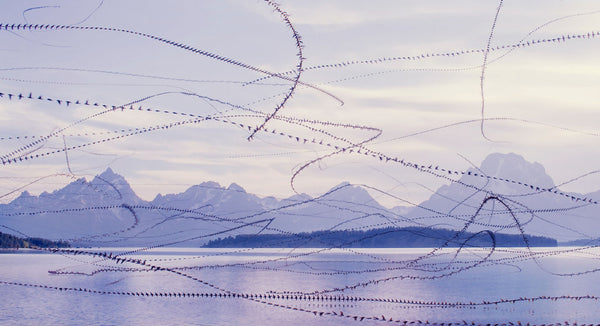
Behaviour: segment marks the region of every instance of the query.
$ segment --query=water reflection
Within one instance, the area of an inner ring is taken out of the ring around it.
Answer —
[[[355,252],[334,249],[310,255],[311,249],[296,250],[294,254],[282,249],[258,250],[233,253],[221,250],[177,249],[171,252],[165,249],[135,256],[169,269],[158,271],[122,264],[125,270],[110,270],[116,267],[104,259],[50,254],[2,254],[0,262],[1,281],[50,287],[46,288],[1,284],[2,293],[12,300],[2,302],[2,310],[7,312],[2,322],[18,320],[31,324],[48,323],[72,324],[80,322],[110,324],[153,322],[191,324],[301,323],[344,324],[349,316],[369,316],[397,320],[443,322],[468,320],[477,323],[502,323],[510,321],[527,321],[533,323],[549,323],[567,320],[592,322],[600,317],[595,298],[548,300],[539,297],[586,296],[600,292],[593,273],[568,277],[555,274],[592,269],[597,262],[586,257],[598,254],[597,250],[540,258],[537,262],[523,257],[523,251],[501,249],[488,261],[472,269],[462,269],[486,253],[485,248],[462,253],[455,257],[451,249],[414,264],[415,258],[423,256],[426,251],[389,249],[359,250]],[[436,277],[453,270],[461,271],[446,277]],[[368,285],[347,288],[361,282]],[[59,271],[66,274],[48,273],[48,271]],[[519,298],[538,298],[534,300],[523,300]],[[517,300],[507,304],[502,300]],[[449,256],[455,259],[449,264]],[[391,278],[381,282],[370,282]]]

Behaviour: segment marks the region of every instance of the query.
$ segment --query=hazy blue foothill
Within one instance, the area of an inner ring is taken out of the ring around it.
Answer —
[[[285,247],[294,248],[298,247],[309,248],[335,247],[346,248],[435,248],[444,246],[453,247],[490,247],[494,246],[501,247],[557,247],[557,240],[546,237],[523,235],[517,235],[497,233],[492,237],[487,233],[472,233],[468,232],[458,233],[452,230],[417,227],[408,227],[406,228],[393,228],[375,229],[364,231],[320,231],[295,235],[273,234],[256,234],[240,235],[213,240],[206,244],[205,247],[214,248],[272,248]]]

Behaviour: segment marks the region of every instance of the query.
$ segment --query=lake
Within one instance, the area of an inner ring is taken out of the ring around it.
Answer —
[[[600,284],[596,270],[600,267],[600,248],[535,248],[530,251],[524,248],[468,249],[448,248],[442,249],[226,249],[162,248],[138,252],[133,248],[100,248],[80,250],[127,258],[124,262],[81,253],[77,255],[28,251],[0,253],[1,324],[37,325],[41,324],[82,325],[248,325],[379,325],[392,319],[396,324],[413,323],[507,324],[595,323],[600,321]]]

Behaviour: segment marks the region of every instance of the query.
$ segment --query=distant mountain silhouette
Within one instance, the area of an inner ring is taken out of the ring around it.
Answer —
[[[600,237],[599,205],[575,201],[546,191],[535,190],[518,182],[530,184],[545,188],[554,188],[554,183],[541,164],[527,162],[522,156],[511,154],[490,154],[477,169],[471,168],[455,182],[441,187],[427,200],[415,207],[398,207],[387,209],[381,205],[362,187],[344,182],[315,198],[302,194],[283,199],[272,197],[262,198],[247,192],[236,183],[224,188],[216,182],[205,182],[191,187],[182,193],[158,195],[151,201],[144,201],[138,197],[124,178],[110,169],[88,181],[83,177],[58,190],[36,196],[24,192],[9,204],[0,205],[0,231],[12,233],[16,230],[28,236],[68,240],[76,245],[113,246],[147,246],[182,241],[181,246],[200,246],[216,238],[255,233],[272,234],[306,233],[318,231],[365,230],[384,227],[415,227],[442,228],[476,233],[487,229],[496,233],[516,234],[525,233],[553,238],[563,241]],[[600,191],[586,196],[600,198]]]
[[[494,153],[487,156],[478,169],[470,168],[458,181],[441,187],[427,200],[406,214],[410,218],[419,218],[424,224],[456,229],[470,223],[468,231],[490,230],[497,232],[518,233],[522,231],[538,235],[543,235],[562,240],[568,240],[600,236],[600,221],[596,218],[600,212],[598,205],[578,201],[546,191],[534,189],[527,185],[535,185],[536,187],[556,190],[554,183],[541,164],[528,162],[521,156],[513,153],[505,154]],[[570,194],[576,197],[599,198],[600,192],[589,194]],[[475,187],[468,187],[464,185],[472,185]]]
[[[247,192],[236,183],[224,188],[215,182],[206,182],[191,187],[179,194],[158,195],[148,203],[137,196],[123,177],[108,169],[91,181],[81,178],[52,193],[45,192],[35,197],[25,191],[9,204],[0,205],[0,229],[17,230],[25,234],[57,239],[65,239],[79,245],[112,246],[143,246],[194,238],[182,245],[200,246],[211,238],[197,235],[217,233],[229,228],[248,233],[261,231],[274,233],[281,232],[306,232],[329,229],[363,228],[396,220],[397,216],[380,205],[363,188],[345,183],[340,184],[317,199],[302,193],[282,200],[272,197],[261,198]]]

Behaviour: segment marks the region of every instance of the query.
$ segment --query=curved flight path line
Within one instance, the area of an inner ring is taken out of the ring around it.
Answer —
[[[362,145],[378,137],[372,137],[359,143],[355,143],[348,140],[330,135],[337,140],[347,142],[348,146],[341,146],[325,142],[319,142],[315,139],[311,140],[306,138],[272,130],[267,130],[263,128],[262,132],[283,136],[300,143],[309,142],[336,149],[335,153],[353,153],[357,147],[356,153],[375,158],[387,162],[395,162],[407,167],[415,169],[462,185],[476,190],[485,191],[474,186],[448,177],[453,176],[467,175],[521,185],[535,191],[556,194],[570,199],[577,202],[581,201],[585,203],[598,204],[599,202],[591,198],[584,198],[563,192],[555,188],[546,188],[512,179],[484,175],[480,173],[469,171],[462,171],[446,169],[434,164],[414,163],[397,157],[393,157],[381,152],[370,150]],[[38,96],[7,93],[0,92],[0,99],[6,97],[10,100],[36,100],[68,106],[72,103],[94,107],[101,107],[110,110],[124,109],[147,112],[152,112],[164,114],[185,116],[226,123],[238,126],[251,131],[251,126],[210,116],[204,116],[173,111],[138,107],[140,108],[107,105],[87,101],[85,102],[49,98]],[[38,154],[30,154],[9,159],[2,158],[1,163],[5,165],[34,159],[63,152],[66,148],[60,148],[49,152]],[[137,130],[130,133],[95,141],[85,144],[68,147],[66,150],[70,150],[101,143],[143,133],[154,130],[159,130],[159,128],[144,130]],[[359,126],[357,128],[377,130],[379,129]],[[179,125],[176,122],[173,126]]]
[[[273,73],[266,70],[243,62],[206,51],[181,43],[176,42],[153,35],[126,29],[98,26],[82,26],[64,25],[22,24],[0,23],[0,30],[11,31],[29,31],[44,30],[48,31],[69,30],[94,31],[119,32],[138,36],[151,39],[160,42],[194,53],[204,56],[226,63],[263,74],[282,79],[292,82],[294,85],[299,84],[318,91],[331,97],[343,105],[344,101],[338,97],[327,91],[313,85],[305,83],[299,81],[299,77],[295,78],[287,77],[277,73]],[[300,47],[303,45],[299,35],[293,31],[297,37],[297,46]],[[272,2],[268,0],[264,0],[268,3]],[[300,50],[299,55],[303,54]]]

